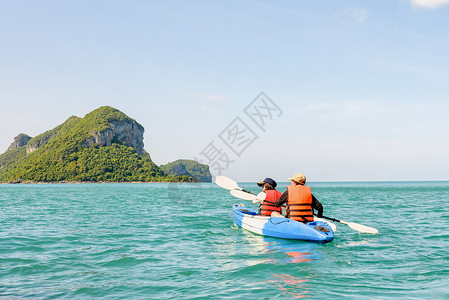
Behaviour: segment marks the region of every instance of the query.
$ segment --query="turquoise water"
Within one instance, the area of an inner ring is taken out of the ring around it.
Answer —
[[[11,299],[33,298],[38,299],[83,299],[96,298],[119,299],[221,299],[226,298],[291,299],[301,297],[316,299],[386,299],[395,298],[418,299],[449,299],[449,205],[449,182],[364,182],[360,183],[310,183],[313,193],[322,202],[326,216],[367,225],[379,229],[381,235],[364,235],[338,223],[334,241],[325,245],[257,236],[233,225],[232,207],[234,203],[254,204],[233,198],[228,192],[212,184],[92,184],[0,185],[0,298]],[[260,192],[254,184],[241,183],[241,186],[254,192]],[[286,189],[284,184],[278,190]]]

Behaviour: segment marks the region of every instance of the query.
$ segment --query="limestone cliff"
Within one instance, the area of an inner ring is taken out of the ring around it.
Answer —
[[[31,139],[26,145],[26,153],[29,154],[37,150],[44,145],[53,138],[63,134],[72,128],[76,124],[82,119],[76,116],[72,116],[63,123],[54,128],[43,133]]]
[[[15,149],[20,148],[26,145],[31,138],[31,137],[25,134],[22,133],[15,137],[14,141],[9,147],[7,150],[7,151],[11,151]]]
[[[91,133],[92,137],[88,138],[85,142],[85,145],[88,146],[95,144],[101,147],[110,146],[114,143],[126,143],[127,146],[134,148],[139,155],[142,155],[144,146],[143,140],[144,128],[134,120],[129,120],[124,122],[116,121],[112,121],[108,124],[110,125],[106,130],[100,131],[92,131]]]

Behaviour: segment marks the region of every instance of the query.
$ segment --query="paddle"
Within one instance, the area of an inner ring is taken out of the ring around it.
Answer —
[[[234,196],[241,199],[246,200],[253,201],[253,203],[261,202],[265,200],[266,194],[262,192],[257,195],[254,194],[249,191],[243,189],[238,186],[237,182],[225,176],[220,175],[216,177],[215,183],[222,188],[230,190],[230,193]]]
[[[234,190],[236,189],[230,191],[231,195],[238,198],[255,202],[262,202],[264,199],[265,201],[266,194],[263,192],[262,192],[257,195],[252,194],[238,190]]]
[[[219,186],[225,189],[232,190],[238,190],[254,195],[254,194],[249,191],[243,189],[238,186],[237,182],[225,176],[224,176],[221,175],[216,177],[215,183]]]
[[[326,219],[343,224],[347,225],[351,228],[362,233],[366,233],[377,234],[380,232],[375,228],[371,227],[352,222],[348,222],[341,220],[337,220],[337,219],[324,216],[320,216],[325,219]]]

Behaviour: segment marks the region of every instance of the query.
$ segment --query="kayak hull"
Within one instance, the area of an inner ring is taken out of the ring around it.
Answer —
[[[258,216],[256,211],[237,204],[233,206],[234,222],[239,226],[251,232],[262,235],[279,238],[288,239],[300,240],[318,243],[327,243],[333,240],[334,235],[331,227],[328,223],[320,221],[315,221],[307,223],[298,222],[291,219],[279,217]]]

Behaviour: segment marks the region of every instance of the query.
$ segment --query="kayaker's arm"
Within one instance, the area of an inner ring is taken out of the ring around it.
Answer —
[[[317,216],[317,217],[321,218],[323,214],[323,207],[321,203],[317,200],[313,194],[312,195],[312,208],[318,211]]]
[[[288,190],[286,190],[281,196],[281,197],[277,199],[274,206],[276,207],[280,207],[284,204],[288,202]]]

